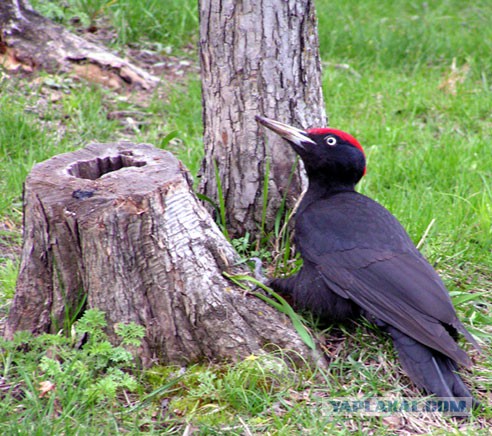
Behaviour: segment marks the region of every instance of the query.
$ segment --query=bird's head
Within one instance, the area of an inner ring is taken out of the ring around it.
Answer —
[[[363,149],[359,142],[351,135],[340,130],[328,128],[316,128],[303,130],[257,115],[256,120],[288,141],[297,154],[302,158],[310,181],[314,178],[321,179],[336,183],[354,185],[365,175],[366,163]]]

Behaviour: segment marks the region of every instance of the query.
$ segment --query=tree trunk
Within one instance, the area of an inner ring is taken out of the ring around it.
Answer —
[[[245,272],[236,266],[237,256],[212,219],[193,194],[188,173],[171,154],[148,145],[123,143],[91,144],[82,150],[57,156],[34,167],[26,180],[24,196],[24,242],[21,265],[15,296],[6,325],[5,336],[11,339],[16,331],[25,330],[37,333],[67,328],[66,320],[73,320],[85,307],[96,307],[106,312],[109,337],[113,339],[115,323],[135,322],[146,327],[147,334],[140,354],[145,364],[155,361],[181,364],[202,360],[235,359],[262,352],[263,348],[271,344],[292,350],[311,361],[315,357],[302,342],[286,317],[250,294],[245,293],[223,277],[222,271]]]
[[[147,89],[152,88],[158,83],[158,79],[125,60],[110,53],[104,48],[89,42],[69,32],[61,26],[57,25],[33,11],[27,0],[1,0],[0,5],[0,63],[6,68],[12,70],[22,69],[29,72],[41,68],[51,71],[73,72],[77,75],[90,81],[97,82],[109,87],[118,89],[126,85]]]
[[[321,85],[321,74],[314,4],[312,0],[281,1],[275,0],[200,0],[200,47],[202,82],[205,158],[201,170],[201,191],[219,204],[217,183],[214,165],[217,165],[227,211],[228,226],[234,236],[249,232],[255,235],[262,224],[271,229],[283,197],[287,196],[287,206],[291,209],[305,185],[299,165],[294,169],[296,161],[295,155],[277,135],[266,133],[255,122],[254,116],[260,114],[288,123],[305,127],[325,125],[326,121]],[[264,178],[268,176],[268,193],[263,192]],[[268,196],[265,216],[263,195]]]

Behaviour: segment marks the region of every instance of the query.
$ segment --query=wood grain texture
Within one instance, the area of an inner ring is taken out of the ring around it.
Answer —
[[[305,127],[322,126],[327,124],[321,87],[321,72],[314,5],[311,0],[280,1],[276,0],[200,0],[200,55],[201,63],[205,157],[201,172],[201,191],[218,203],[214,166],[216,161],[219,172],[227,209],[228,225],[232,235],[239,236],[247,232],[256,236],[262,219],[264,179],[267,173],[267,161],[270,161],[266,219],[267,229],[271,229],[283,197],[287,196],[287,207],[292,207],[306,184],[294,154],[282,139],[258,126],[253,117],[261,114],[286,123]],[[290,175],[293,171],[292,180],[289,185]]]

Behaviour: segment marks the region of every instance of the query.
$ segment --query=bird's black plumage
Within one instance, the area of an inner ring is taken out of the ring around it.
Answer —
[[[297,306],[308,308],[326,320],[348,320],[363,315],[388,332],[392,338],[404,369],[417,386],[442,397],[472,397],[456,371],[458,365],[471,366],[468,355],[455,343],[459,332],[478,348],[479,346],[458,319],[447,290],[436,272],[419,252],[398,220],[385,208],[371,199],[355,191],[355,186],[365,172],[365,155],[357,140],[344,132],[332,129],[315,129],[304,131],[258,116],[259,122],[284,137],[302,158],[309,180],[309,187],[296,213],[295,235],[296,245],[304,262],[299,273],[289,278],[271,280],[271,286],[278,291],[291,294]]]

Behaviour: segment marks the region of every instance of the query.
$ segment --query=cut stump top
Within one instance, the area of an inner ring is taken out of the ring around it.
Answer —
[[[167,183],[171,184],[184,175],[190,181],[188,173],[178,160],[170,153],[147,144],[136,144],[129,142],[120,142],[116,143],[92,143],[79,150],[55,156],[48,160],[35,165],[28,177],[27,183],[38,183],[52,189],[48,189],[42,193],[48,196],[60,196],[60,201],[65,201],[68,194],[74,201],[92,199],[88,203],[93,206],[103,200],[107,201],[134,195],[141,196],[153,191]]]

